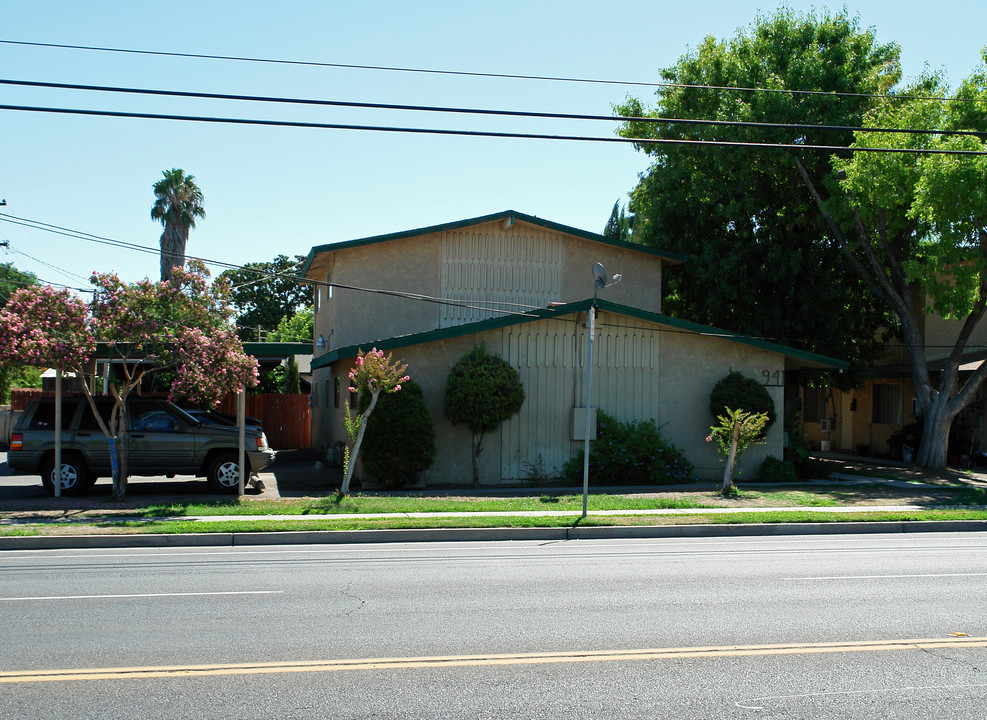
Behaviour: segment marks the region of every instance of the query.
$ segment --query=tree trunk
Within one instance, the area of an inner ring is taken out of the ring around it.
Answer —
[[[113,491],[112,496],[114,500],[121,501],[125,500],[128,478],[128,448],[126,404],[125,399],[120,404],[120,409],[116,424],[115,432],[112,438],[111,454],[115,449],[116,461],[116,471],[113,477]]]
[[[160,272],[162,281],[172,281],[172,272],[174,267],[183,267],[185,262],[185,252],[187,241],[187,232],[183,233],[179,225],[168,224],[165,228],[160,238]]]
[[[723,482],[721,489],[721,495],[727,496],[732,486],[732,472],[735,460],[739,437],[740,425],[740,421],[735,421],[730,450],[728,456],[724,473]]]
[[[479,487],[479,477],[478,458],[482,450],[483,434],[482,433],[473,436],[472,450],[472,480],[474,489]]]
[[[117,501],[124,501],[126,494],[128,475],[128,455],[126,447],[126,438],[117,437],[113,437],[108,440],[110,444],[111,460],[111,464],[113,468],[113,474],[112,481],[113,485],[112,498]]]
[[[947,465],[948,443],[950,430],[953,417],[947,414],[945,406],[945,399],[940,395],[935,400],[925,418],[922,435],[916,458],[916,465],[932,470],[944,470]]]
[[[380,393],[379,389],[372,391],[371,399],[366,410],[361,416],[359,428],[350,455],[342,485],[339,492],[344,495],[349,493],[351,480],[353,475],[355,465],[365,432],[368,419],[372,412],[377,402]]]

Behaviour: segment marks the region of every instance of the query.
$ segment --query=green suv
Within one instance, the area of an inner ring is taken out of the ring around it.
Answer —
[[[239,485],[239,428],[202,423],[178,407],[164,400],[137,397],[127,401],[128,474],[132,476],[185,475],[205,476],[211,487],[218,492],[237,492]],[[100,476],[112,476],[108,439],[104,436],[85,396],[63,398],[61,492],[68,495],[79,494],[90,488]],[[13,428],[6,462],[14,470],[40,474],[44,487],[53,495],[55,424],[55,403],[53,398],[31,401]],[[247,462],[251,472],[256,472],[272,463],[274,455],[261,428],[248,426],[245,431]],[[112,398],[95,398],[96,406],[105,422],[114,406]]]

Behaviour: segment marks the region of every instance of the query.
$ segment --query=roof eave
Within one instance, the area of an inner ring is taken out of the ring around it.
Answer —
[[[686,256],[634,243],[614,239],[595,233],[549,221],[512,210],[410,230],[315,246],[311,249],[301,270],[301,275],[305,276],[318,255],[327,252],[332,252],[344,249],[443,232],[486,223],[506,220],[512,223],[518,221],[588,240],[659,257],[668,264],[680,264],[686,261]]]
[[[338,360],[356,356],[359,351],[375,347],[380,350],[388,350],[530,322],[588,310],[594,301],[587,299],[553,307],[540,309],[527,313],[514,314],[451,327],[370,341],[337,349],[315,358],[312,363],[313,370],[330,365]],[[597,305],[600,309],[672,327],[708,337],[714,337],[778,353],[797,362],[792,368],[809,368],[847,370],[850,366],[849,362],[759,339],[603,300],[596,300]]]

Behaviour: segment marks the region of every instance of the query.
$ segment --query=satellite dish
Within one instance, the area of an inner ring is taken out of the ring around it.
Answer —
[[[593,265],[593,271],[595,287],[600,288],[605,287],[607,278],[606,272],[604,266],[598,262]]]

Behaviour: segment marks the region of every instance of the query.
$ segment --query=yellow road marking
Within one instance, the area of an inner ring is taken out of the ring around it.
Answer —
[[[961,637],[900,640],[728,646],[680,648],[528,653],[307,661],[108,668],[0,672],[0,684],[92,680],[112,680],[134,678],[165,678],[310,672],[508,665],[726,657],[889,651],[898,650],[971,647],[987,647],[987,637],[968,637]]]

